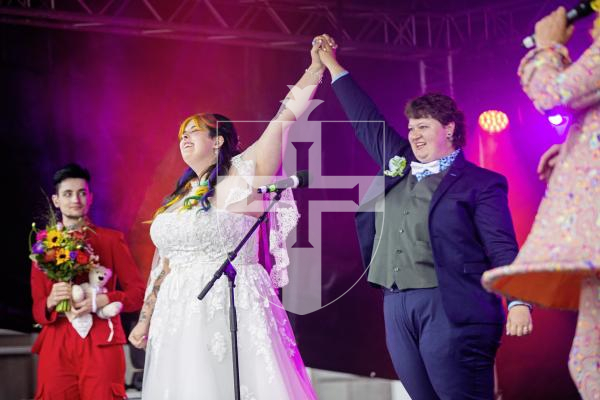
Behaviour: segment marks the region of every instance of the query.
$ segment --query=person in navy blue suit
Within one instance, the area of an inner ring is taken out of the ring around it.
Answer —
[[[335,55],[336,43],[327,34],[314,38],[320,45],[320,59],[331,73],[333,89],[354,128],[357,137],[374,160],[385,167],[379,172],[386,177],[379,193],[372,187],[367,193],[356,216],[356,225],[364,264],[368,270],[368,281],[384,292],[384,314],[387,346],[398,376],[413,400],[452,399],[494,399],[494,361],[502,333],[505,316],[501,298],[484,290],[480,283],[482,273],[492,267],[511,264],[518,251],[507,196],[507,180],[501,175],[477,166],[466,160],[462,151],[466,132],[464,116],[452,98],[441,94],[428,94],[413,99],[406,105],[405,114],[408,119],[408,140],[388,125],[371,100],[337,61]],[[507,334],[522,336],[531,332],[532,325],[529,305],[514,300],[510,305],[506,328]]]

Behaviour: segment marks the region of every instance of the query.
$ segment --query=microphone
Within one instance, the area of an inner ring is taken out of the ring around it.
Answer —
[[[596,0],[584,0],[576,6],[569,10],[566,14],[567,25],[570,25],[576,21],[585,17],[595,12],[592,7],[592,3]],[[525,48],[529,49],[533,48],[536,44],[535,39],[535,35],[531,34],[533,35],[528,36],[522,40],[522,44]]]
[[[308,186],[309,180],[309,174],[308,170],[303,170],[296,173],[296,174],[284,179],[274,182],[271,184],[266,186],[262,186],[257,189],[257,193],[268,193],[280,191],[289,188],[299,188]]]

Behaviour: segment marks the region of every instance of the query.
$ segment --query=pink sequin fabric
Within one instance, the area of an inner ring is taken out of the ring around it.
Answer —
[[[578,310],[581,280],[583,276],[596,274],[600,268],[600,39],[597,39],[575,63],[571,64],[566,47],[559,45],[549,48],[532,50],[522,60],[519,70],[522,86],[539,111],[544,112],[558,108],[569,112],[572,116],[571,125],[535,220],[530,234],[513,264],[488,271],[483,276],[482,283],[487,289],[543,306],[564,309]]]
[[[578,317],[576,331],[569,357],[569,371],[581,395],[584,400],[600,400],[600,279],[596,277],[587,277],[582,280],[580,309]]]
[[[545,112],[557,109],[569,112],[572,116],[572,122],[531,231],[519,254],[512,265],[496,268],[485,273],[482,278],[482,283],[486,289],[546,307],[579,310],[576,333],[569,359],[569,369],[583,400],[600,399],[600,38],[598,38],[575,63],[571,63],[566,48],[560,45],[531,51],[522,61],[519,70],[522,86],[539,111]]]

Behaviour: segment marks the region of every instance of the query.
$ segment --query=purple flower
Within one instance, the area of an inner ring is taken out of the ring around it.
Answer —
[[[43,254],[44,252],[43,244],[41,242],[37,242],[33,245],[32,250],[34,254]]]
[[[70,258],[71,260],[75,260],[77,257],[78,252],[76,251],[71,251],[70,254]]]

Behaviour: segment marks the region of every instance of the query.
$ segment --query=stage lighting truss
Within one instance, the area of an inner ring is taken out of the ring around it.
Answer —
[[[516,1],[500,4],[491,4],[450,14],[432,12],[422,13],[406,13],[393,8],[375,8],[367,4],[357,5],[342,1],[264,0],[231,1],[223,0],[183,0],[175,1],[138,0],[0,0],[0,23],[13,24],[79,31],[94,31],[182,40],[295,51],[305,51],[315,33],[328,32],[334,34],[343,46],[344,54],[371,58],[421,61],[441,57],[443,70],[447,70],[447,57],[460,51],[490,50],[504,43],[513,43],[530,31],[537,17],[547,11],[543,2]]]
[[[454,61],[457,56],[466,57],[487,54],[497,56],[497,51],[520,41],[524,35],[529,34],[537,18],[552,11],[550,5],[543,2],[517,0],[500,4],[494,2],[448,14],[436,12],[432,1],[431,12],[408,13],[397,8],[375,8],[367,4],[358,5],[338,0],[316,2],[304,0],[246,0],[242,1],[208,0],[0,0],[0,23],[32,26],[77,31],[92,31],[141,36],[249,47],[259,47],[277,50],[305,52],[315,33],[332,33],[340,43],[344,56],[414,62],[418,65],[421,92],[440,92],[454,96]]]

